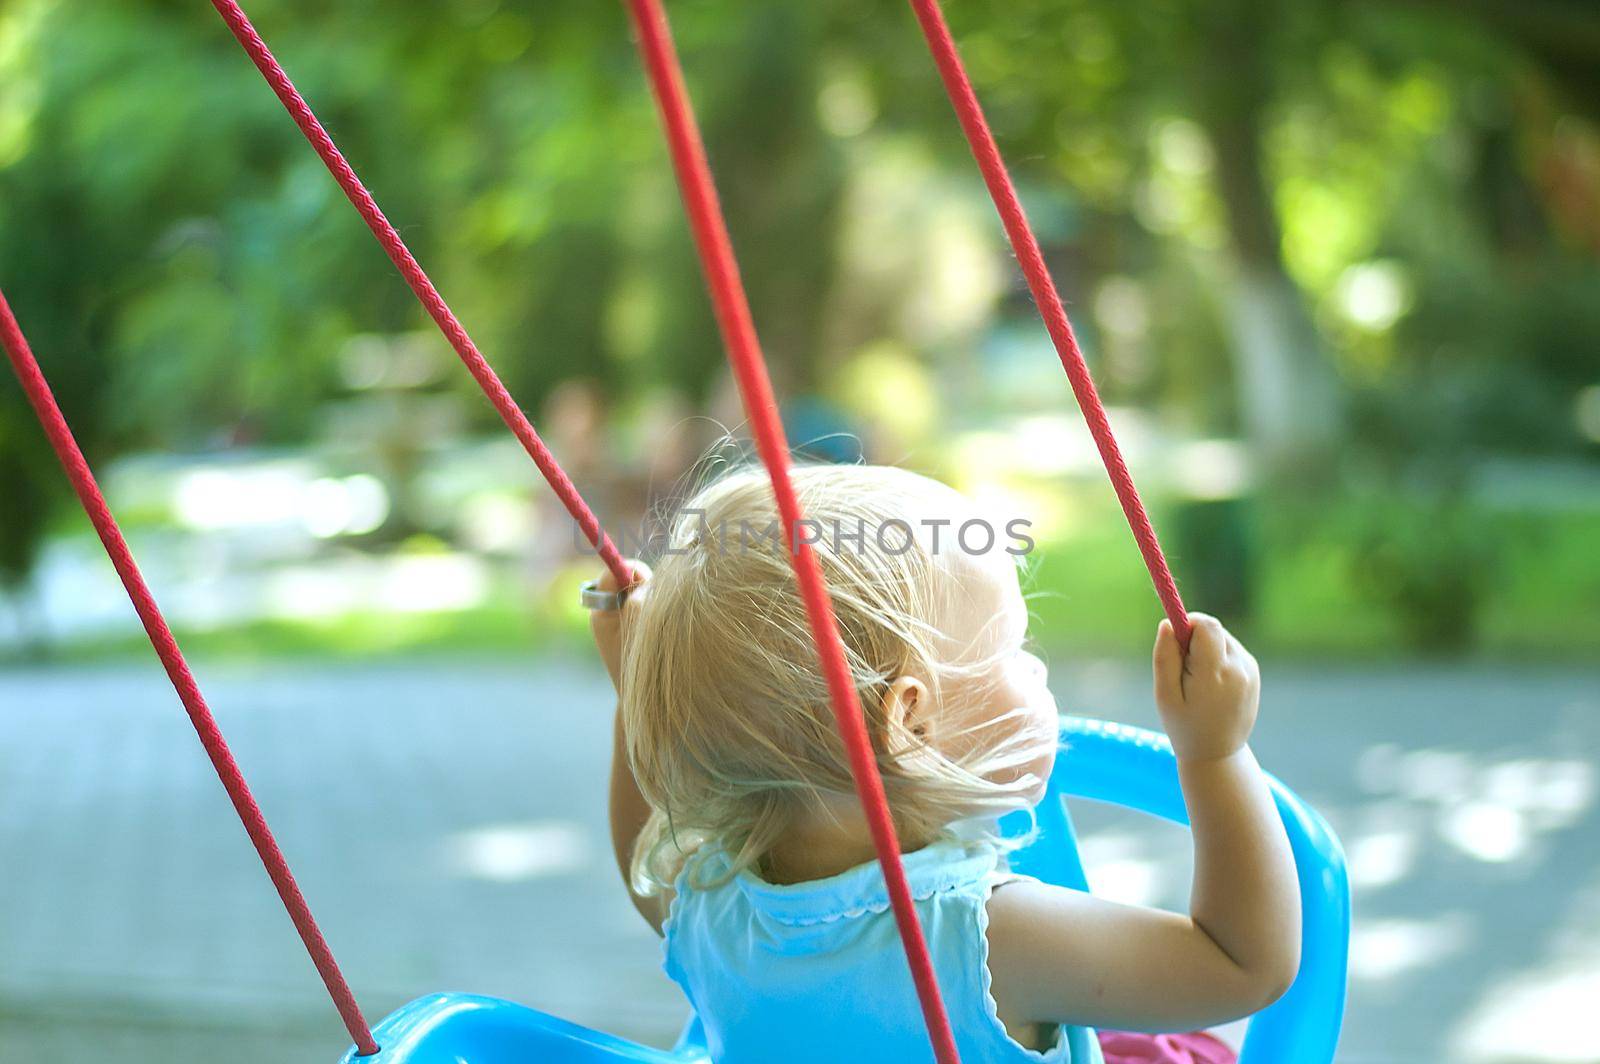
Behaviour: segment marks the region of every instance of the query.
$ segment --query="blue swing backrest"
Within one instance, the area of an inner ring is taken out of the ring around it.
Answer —
[[[1284,996],[1250,1020],[1240,1064],[1327,1064],[1334,1058],[1344,1011],[1351,916],[1350,894],[1342,846],[1325,821],[1278,780],[1269,776],[1269,785],[1288,834],[1297,868],[1302,908],[1302,954],[1299,975]],[[1188,822],[1172,749],[1165,735],[1112,722],[1063,717],[1060,752],[1045,799],[1036,812],[1038,835],[1029,845],[1011,855],[1013,869],[1058,885],[1087,890],[1088,884],[1064,799],[1072,796],[1131,808],[1186,826]],[[1011,834],[1028,830],[1027,817],[1021,815],[1002,822]]]
[[[419,998],[384,1019],[373,1031],[381,1053],[362,1059],[351,1046],[341,1064],[617,1064],[710,1064],[699,1022],[693,1017],[673,1050],[650,1048],[583,1027],[506,1000],[444,992]],[[1274,778],[1269,783],[1293,847],[1302,899],[1302,962],[1296,981],[1279,1001],[1250,1020],[1240,1064],[1331,1064],[1338,1039],[1344,1009],[1350,918],[1350,898],[1342,848],[1325,821]],[[1170,743],[1161,734],[1103,721],[1063,718],[1060,753],[1047,796],[1037,811],[1037,837],[1011,856],[1014,869],[1058,885],[1088,889],[1065,798],[1078,797],[1129,807],[1181,824],[1188,823]],[[1025,814],[1002,822],[1007,831],[1020,834],[1031,826]]]

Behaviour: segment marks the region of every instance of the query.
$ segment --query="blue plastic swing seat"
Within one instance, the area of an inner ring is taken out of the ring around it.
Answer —
[[[640,1064],[710,1064],[699,1022],[693,1017],[673,1050],[654,1049],[576,1025],[520,1004],[475,995],[446,993],[420,997],[384,1019],[372,1032],[381,1048],[376,1056],[358,1057],[353,1046],[340,1064],[595,1064],[631,1061]],[[1296,981],[1282,998],[1250,1020],[1241,1057],[1242,1064],[1329,1064],[1333,1059],[1344,1011],[1350,920],[1350,897],[1343,853],[1337,838],[1319,815],[1274,778],[1269,781],[1293,849],[1302,900],[1302,961]],[[1010,857],[1013,869],[1062,886],[1088,889],[1065,799],[1079,797],[1128,807],[1181,824],[1188,823],[1170,743],[1158,733],[1103,721],[1063,718],[1060,754],[1046,797],[1037,811],[1038,836]],[[1027,819],[1019,815],[1002,823],[1008,831],[1026,831]]]

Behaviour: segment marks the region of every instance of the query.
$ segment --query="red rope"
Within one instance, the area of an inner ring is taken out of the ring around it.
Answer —
[[[0,291],[0,342],[24,391],[127,592],[156,653],[166,671],[219,778],[361,1055],[377,1053],[378,1047],[345,980],[191,672],[136,563],[6,299]]]
[[[212,3],[304,135],[508,427],[518,439],[591,544],[622,586],[632,583],[632,575],[610,538],[494,371],[348,163],[235,0],[212,0]]]
[[[638,44],[661,115],[685,205],[729,359],[752,426],[759,455],[769,471],[779,515],[792,550],[792,560],[840,733],[847,749],[854,783],[869,826],[938,1064],[958,1064],[958,1054],[901,861],[901,855],[887,801],[827,591],[815,554],[797,533],[801,512],[790,478],[786,440],[719,201],[660,0],[627,0]]]
[[[1182,646],[1187,647],[1190,635],[1188,615],[1156,535],[1118,445],[1062,303],[955,45],[938,0],[910,0],[949,96],[1049,334],[1055,346],[1161,602]]]

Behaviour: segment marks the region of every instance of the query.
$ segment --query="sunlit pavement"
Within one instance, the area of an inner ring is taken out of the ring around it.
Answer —
[[[612,866],[603,813],[611,708],[604,677],[585,664],[444,664],[199,670],[203,684],[370,1019],[427,990],[454,988],[514,997],[587,1024],[658,1042],[673,1036],[685,1007],[658,968],[659,947],[626,902]],[[1600,1052],[1600,835],[1595,758],[1600,749],[1600,672],[1438,666],[1317,671],[1267,663],[1266,708],[1255,746],[1265,763],[1324,811],[1347,841],[1357,890],[1357,931],[1343,1061],[1596,1061]],[[135,1062],[335,1060],[347,1040],[162,675],[152,666],[0,673],[0,1062],[37,1064],[107,1058]],[[1102,891],[1133,900],[1181,904],[1187,871],[1182,835],[1123,816],[1084,816],[1090,872]],[[1145,672],[1135,663],[1058,665],[1054,685],[1067,709],[1150,724]]]

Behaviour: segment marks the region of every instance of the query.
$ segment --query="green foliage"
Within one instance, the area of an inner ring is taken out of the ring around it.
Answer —
[[[1173,541],[1268,631],[1283,623],[1277,580],[1299,580],[1364,632],[1396,624],[1418,644],[1465,638],[1466,631],[1427,633],[1424,616],[1476,614],[1485,639],[1498,639],[1502,590],[1450,582],[1486,562],[1465,531],[1435,566],[1427,555],[1459,506],[1469,466],[1487,453],[1593,462],[1597,442],[1575,431],[1574,397],[1600,382],[1600,140],[1593,88],[1600,17],[1585,1],[1155,0],[972,0],[947,12],[1109,400],[1149,407],[1186,434],[1243,435],[1258,421],[1243,369],[1250,277],[1283,281],[1270,353],[1292,369],[1286,404],[1329,368],[1351,444],[1322,463],[1337,491],[1440,499],[1442,510],[1381,507],[1342,528],[1350,540],[1286,549],[1254,522],[1277,505],[1269,491],[1240,531],[1186,510]],[[235,441],[295,446],[315,438],[347,389],[339,361],[351,337],[426,327],[415,302],[207,4],[170,0],[14,0],[0,7],[0,278],[93,461],[134,449],[200,450]],[[666,389],[719,417],[720,349],[621,5],[580,1],[257,0],[249,10],[291,74],[524,406],[534,411],[561,381],[588,377],[619,410]],[[681,0],[671,14],[764,341],[784,394],[826,393],[840,365],[881,344],[925,365],[961,416],[981,420],[1001,396],[974,354],[1038,332],[1010,271],[978,321],[950,325],[915,253],[952,201],[971,206],[986,256],[1011,268],[909,11],[847,0]],[[0,574],[21,581],[64,494],[16,390],[0,387]],[[1047,558],[1038,579],[1069,597],[1040,608],[1071,632],[1070,614],[1092,600],[1109,634],[1144,628],[1145,610],[1110,604],[1144,594],[1110,525],[1072,545],[1087,569]],[[1351,589],[1348,573],[1384,568],[1380,604]],[[494,428],[493,413],[474,397],[466,430]]]

